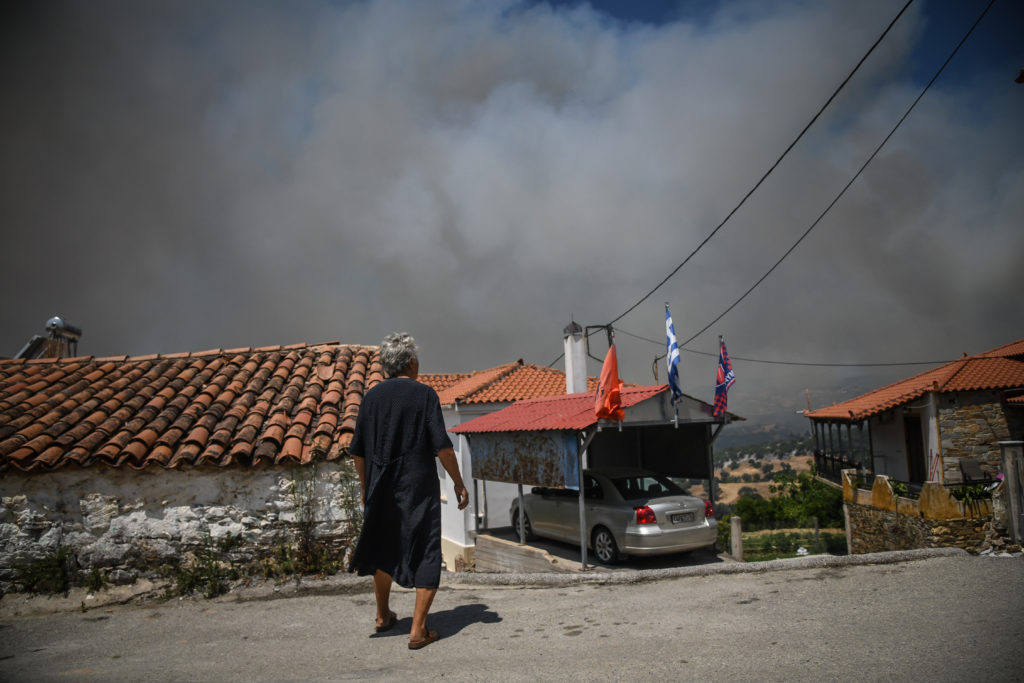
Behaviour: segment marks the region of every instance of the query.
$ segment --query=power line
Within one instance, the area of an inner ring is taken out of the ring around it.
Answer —
[[[902,124],[945,69],[982,20],[996,0],[991,0],[971,27],[953,50],[939,69],[881,142],[849,181],[826,207],[818,217],[787,251],[782,255],[768,271],[763,275],[741,296],[712,321],[680,345],[680,349],[701,335],[730,312],[752,292],[784,261],[821,221],[864,171]]]
[[[926,365],[937,365],[952,362],[951,360],[895,362],[867,363],[840,363],[806,362],[772,360],[748,358],[737,356],[730,354],[730,359],[758,364],[766,364],[790,366],[821,367],[888,367]],[[616,328],[616,332],[663,347],[666,342],[655,340],[635,334],[621,328]],[[706,352],[689,349],[680,348],[680,350],[692,354],[717,358],[718,353]],[[665,356],[656,356],[656,361]]]
[[[701,335],[730,312],[762,283],[795,249],[821,221],[864,171],[902,124],[966,42],[996,1],[991,0],[941,66],[882,141],[850,180],[811,225],[768,271],[760,278],[737,300],[701,330],[679,345],[680,350],[700,355],[716,356],[717,354],[695,351],[683,347]],[[909,0],[870,49],[805,128],[740,202],[688,257],[667,276],[631,307],[608,323],[609,327],[629,313],[646,300],[686,264],[719,230],[761,184],[799,140],[850,79],[913,1]],[[789,361],[775,361],[734,357],[734,359],[757,363],[817,367],[879,367],[941,364],[951,361],[921,361],[890,363],[809,363]],[[619,332],[661,346],[660,342],[617,328]],[[547,365],[551,367],[563,357],[564,352]]]
[[[945,364],[953,360],[889,362],[855,363],[813,362],[788,361],[759,359],[730,355],[731,360],[743,361],[748,363],[808,367],[890,367],[913,366],[931,366]],[[665,345],[665,342],[638,335],[621,328],[615,328],[616,332],[639,340],[648,342],[660,347]],[[705,352],[680,347],[681,351],[691,354],[717,358],[717,352]],[[565,356],[563,352],[545,367],[551,367]],[[664,355],[656,356],[655,361],[660,360]]]
[[[788,154],[836,97],[875,49],[882,41],[913,1],[908,0],[896,16],[832,94],[784,151],[739,202],[687,257],[654,287],[624,312],[607,324],[611,325],[623,318],[645,301],[659,289],[695,256],[717,233],[745,203],[750,196],[755,192]]]

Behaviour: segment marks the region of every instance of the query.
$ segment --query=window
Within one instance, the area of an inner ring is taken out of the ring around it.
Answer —
[[[623,498],[627,500],[673,495],[685,495],[685,491],[665,476],[657,475],[636,475],[613,479],[612,483]]]

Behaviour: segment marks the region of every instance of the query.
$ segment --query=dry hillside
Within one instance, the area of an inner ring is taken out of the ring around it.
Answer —
[[[754,482],[720,483],[722,494],[715,502],[732,505],[739,499],[740,488],[751,487],[767,499],[771,494],[769,488],[773,482],[767,481]],[[773,471],[778,471],[782,469],[782,463],[787,463],[795,471],[805,471],[810,469],[811,457],[807,455],[802,455],[778,460],[763,460],[763,464],[773,464]],[[742,477],[743,473],[755,474],[753,473],[763,474],[762,470],[755,467],[747,461],[742,463],[736,468],[727,467],[725,471],[732,477]],[[706,497],[703,486],[696,485],[691,487],[691,492],[695,495]],[[716,477],[722,473],[720,467],[716,472]]]

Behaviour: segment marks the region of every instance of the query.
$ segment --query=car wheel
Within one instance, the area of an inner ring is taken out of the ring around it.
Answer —
[[[525,536],[526,540],[532,540],[535,538],[528,514],[524,513],[523,517],[523,521]],[[512,516],[512,521],[513,535],[518,538],[519,536],[519,528],[518,509]]]
[[[592,543],[595,555],[603,564],[613,564],[619,559],[619,552],[614,538],[610,531],[603,527],[598,527],[593,531]]]

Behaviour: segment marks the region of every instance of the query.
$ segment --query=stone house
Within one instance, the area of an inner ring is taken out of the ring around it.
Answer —
[[[78,357],[0,360],[0,592],[20,568],[65,548],[83,569],[98,568],[125,582],[174,561],[204,543],[241,538],[241,556],[259,559],[294,541],[303,527],[322,541],[343,548],[358,529],[358,485],[347,454],[363,394],[383,379],[377,347],[331,342],[131,357]],[[419,379],[439,391],[448,427],[521,398],[565,392],[565,373],[517,362],[478,372],[454,374],[422,373]],[[464,514],[446,503],[454,498],[450,482],[442,481],[444,553],[450,569],[470,562],[478,494]],[[471,481],[467,452],[454,437],[467,483]]]
[[[364,391],[383,379],[376,347],[328,343],[130,357],[85,357],[0,360],[0,582],[8,582],[19,568],[62,549],[73,554],[81,568],[99,568],[127,581],[160,565],[170,564],[198,545],[231,537],[242,539],[249,556],[258,557],[294,540],[297,529],[305,524],[324,542],[348,545],[358,489],[346,454]]]
[[[838,482],[843,468],[855,468],[916,487],[926,482],[952,484],[993,477],[1000,471],[1001,452],[999,442],[1024,439],[1024,338],[983,353],[962,358],[835,405],[806,412],[816,439],[815,461],[818,472]]]

